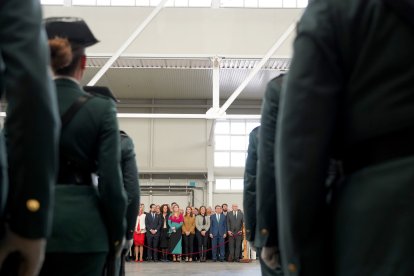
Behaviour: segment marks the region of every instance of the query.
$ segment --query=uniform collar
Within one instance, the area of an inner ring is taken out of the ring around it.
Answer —
[[[59,75],[57,75],[53,77],[53,80],[58,80],[62,79],[69,80],[74,82],[78,85],[80,86],[80,84],[78,80],[72,77]]]

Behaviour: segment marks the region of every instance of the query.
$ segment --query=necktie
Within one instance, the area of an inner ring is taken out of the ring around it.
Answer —
[[[153,212],[152,217],[154,221],[155,218],[155,214]]]
[[[217,220],[219,223],[220,219],[220,215],[217,216]]]
[[[206,219],[204,215],[203,218],[203,225],[206,225]]]
[[[237,212],[234,212],[235,217],[237,220]]]

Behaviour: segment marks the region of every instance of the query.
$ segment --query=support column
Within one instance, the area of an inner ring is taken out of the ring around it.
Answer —
[[[209,135],[207,147],[207,168],[208,172],[207,177],[208,185],[207,189],[208,191],[207,202],[207,206],[211,206],[212,208],[213,200],[213,194],[215,177],[214,174],[214,136],[215,120],[208,120],[207,126],[209,129]]]
[[[216,57],[211,58],[213,71],[213,76],[212,81],[213,83],[212,88],[213,86],[212,96],[212,107],[208,110],[206,114],[211,116],[212,117],[216,116],[218,113],[220,109],[220,68],[221,58],[220,58],[216,56]]]

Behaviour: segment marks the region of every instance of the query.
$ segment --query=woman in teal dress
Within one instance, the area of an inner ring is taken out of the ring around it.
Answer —
[[[170,228],[170,237],[169,252],[174,255],[173,256],[173,260],[174,262],[179,261],[179,257],[182,253],[182,233],[181,229],[183,224],[184,219],[182,214],[180,214],[178,205],[174,205],[173,209],[173,213],[171,215],[168,220],[168,224]]]

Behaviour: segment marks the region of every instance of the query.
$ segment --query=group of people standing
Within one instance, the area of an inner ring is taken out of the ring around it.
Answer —
[[[241,254],[242,231],[244,222],[243,215],[237,204],[232,204],[232,211],[227,212],[227,204],[219,205],[215,206],[215,212],[209,212],[205,205],[198,208],[187,206],[184,211],[180,209],[178,204],[172,202],[170,210],[170,205],[164,204],[157,208],[158,205],[150,204],[150,212],[146,213],[144,210],[145,206],[141,204],[139,210],[134,236],[134,244],[135,262],[144,262],[144,248],[147,252],[147,261],[156,261],[160,260],[164,262],[170,260],[169,255],[172,255],[171,261],[178,262],[182,260],[188,262],[192,262],[198,259],[201,262],[205,262],[207,258],[207,253],[211,251],[211,257],[212,261],[224,261],[226,256],[225,249],[228,242],[228,261],[239,261]],[[223,213],[222,205],[226,207],[226,212]]]

